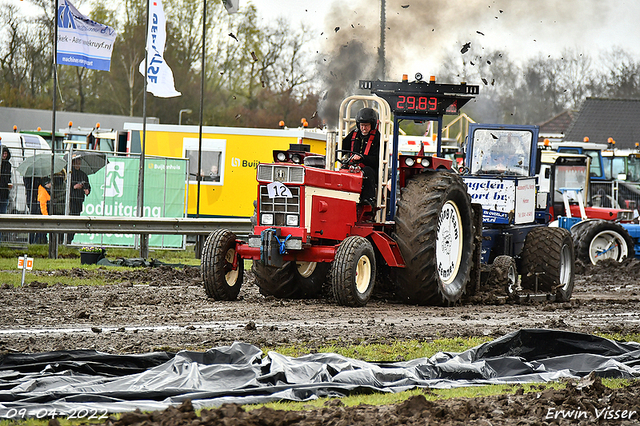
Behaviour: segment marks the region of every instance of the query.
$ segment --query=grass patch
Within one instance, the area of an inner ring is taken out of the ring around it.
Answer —
[[[398,393],[375,393],[363,395],[347,396],[339,399],[346,406],[356,406],[361,404],[370,405],[390,405],[400,403],[416,395],[424,395],[426,399],[432,401],[457,398],[472,398],[485,397],[506,394],[512,394],[522,386],[525,393],[536,392],[551,388],[556,389],[562,389],[566,388],[566,382],[549,382],[547,383],[534,383],[518,385],[493,385],[473,386],[448,389],[415,389]],[[301,402],[291,402],[287,401],[243,406],[248,411],[263,407],[267,407],[275,410],[292,411],[308,410],[321,408],[332,398],[320,398],[316,400]],[[631,384],[630,380],[620,379],[602,379],[602,383],[607,387],[614,389],[623,388]]]
[[[601,337],[620,342],[635,342],[640,343],[640,333],[623,334],[619,333],[609,333],[595,332],[593,334]]]
[[[34,282],[45,283],[50,286],[58,284],[58,285],[75,286],[96,286],[110,284],[102,278],[83,278],[63,276],[58,276],[36,275],[27,271],[25,278],[25,286],[27,286]],[[0,272],[0,285],[8,284],[18,288],[22,283],[22,278],[21,271],[17,272]]]
[[[26,254],[34,259],[33,270],[26,273],[25,278],[25,285],[35,281],[42,282],[52,285],[59,283],[65,285],[101,285],[109,283],[99,278],[84,278],[57,276],[52,276],[42,273],[46,271],[67,270],[75,268],[81,268],[89,271],[107,267],[94,265],[85,265],[81,264],[79,248],[60,245],[58,249],[59,259],[48,259],[48,245],[40,244],[34,244],[25,249],[16,249],[5,247],[0,247],[0,285],[5,284],[16,286],[21,284],[22,271],[17,268],[18,258]],[[184,250],[150,250],[148,260],[155,259],[165,263],[199,266],[201,261],[195,258],[195,252],[191,246]],[[106,257],[110,260],[121,258],[129,259],[134,258],[141,258],[138,250],[127,248],[106,248]],[[133,270],[129,267],[108,267],[111,270]]]
[[[316,352],[327,353],[335,353],[350,358],[371,362],[394,362],[429,357],[439,352],[460,352],[492,340],[490,337],[460,337],[451,339],[438,339],[431,341],[420,341],[416,340],[392,342],[388,344],[362,344],[350,346],[341,345],[337,342],[317,348],[301,345],[280,346],[272,348],[268,347],[262,348],[263,352],[274,351],[283,355],[298,357]]]
[[[195,258],[195,252],[192,246],[188,246],[185,250],[149,250],[149,258],[157,259],[167,263],[183,263],[189,261],[199,264],[200,260]],[[31,257],[38,258],[48,258],[49,245],[45,244],[32,244],[25,248],[0,247],[0,259],[15,259],[19,256],[27,254]],[[140,258],[140,253],[138,249],[129,248],[105,247],[108,258]],[[63,245],[58,245],[59,259],[53,261],[65,259],[80,259],[80,247],[71,247]]]

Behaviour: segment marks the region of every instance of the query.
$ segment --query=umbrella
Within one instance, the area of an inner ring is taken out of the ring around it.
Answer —
[[[78,159],[80,160],[80,169],[88,175],[94,174],[103,168],[108,162],[106,153],[99,152],[93,151],[78,151],[73,153],[72,160],[74,161]],[[65,161],[69,162],[68,161],[69,152],[65,156]],[[70,166],[68,170],[72,170],[72,166]]]
[[[52,154],[48,153],[38,154],[25,158],[23,162],[15,170],[24,177],[43,177],[51,175],[51,162]],[[60,156],[54,156],[54,164],[53,173],[57,173],[61,171],[65,168],[66,164],[65,160]]]

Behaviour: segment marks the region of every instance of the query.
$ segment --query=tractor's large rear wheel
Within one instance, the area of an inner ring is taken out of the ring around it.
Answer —
[[[573,237],[576,257],[586,263],[595,265],[600,260],[610,259],[620,262],[625,258],[632,258],[635,254],[633,240],[625,228],[619,224],[614,222],[603,220],[595,220],[591,221],[587,221],[577,229],[577,225],[571,228],[571,233]]]
[[[243,259],[235,259],[237,255],[235,250],[236,244],[236,235],[228,230],[220,229],[211,233],[206,240],[203,247],[201,266],[205,290],[208,297],[218,300],[232,301],[236,299],[239,293],[243,279]],[[234,260],[237,260],[237,268],[233,269]]]
[[[279,298],[289,298],[293,299],[308,298],[315,298],[319,296],[329,269],[329,264],[321,262],[286,262],[282,267],[278,268],[264,265],[258,261],[253,261],[252,270],[256,277],[256,281],[261,293],[266,296],[270,295]]]
[[[564,228],[550,227],[540,227],[532,230],[527,234],[522,254],[522,288],[535,291],[537,285],[538,290],[552,293],[556,295],[557,301],[568,301],[572,294],[574,286],[574,269],[575,257],[573,243],[570,232]]]
[[[398,294],[401,300],[406,303],[425,305],[438,305],[456,303],[462,296],[469,280],[472,263],[474,226],[472,207],[466,186],[459,176],[451,173],[435,172],[417,175],[408,182],[398,201],[394,239],[398,244],[406,264],[406,268],[397,268],[396,278]]]

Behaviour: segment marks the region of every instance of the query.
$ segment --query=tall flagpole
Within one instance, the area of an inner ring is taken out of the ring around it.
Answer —
[[[58,28],[58,0],[54,0],[53,5],[53,51],[52,55],[53,63],[53,91],[52,114],[51,139],[51,146],[50,146],[52,153],[51,159],[50,178],[51,186],[50,190],[52,195],[54,190],[54,181],[53,177],[54,167],[55,145],[56,112],[57,90],[57,50]],[[54,259],[58,259],[58,241],[57,243],[58,233],[49,233],[49,258]],[[33,177],[32,179],[32,192],[33,190]],[[30,199],[28,203],[32,203]]]
[[[206,36],[206,21],[207,1],[203,0],[203,17],[202,38],[201,83],[200,105],[199,120],[199,133],[198,150],[197,173],[196,172],[197,180],[197,195],[196,218],[199,218],[200,208],[200,189],[202,176],[201,175],[201,162],[202,140],[204,100],[205,80],[205,60],[206,56],[205,54],[206,50],[205,46]],[[197,238],[196,251],[196,258],[200,259],[202,251],[204,237],[200,234]]]
[[[385,47],[386,16],[386,0],[381,0],[381,7],[380,30],[380,42],[378,54],[379,54],[379,78],[384,82],[386,78]]]
[[[144,199],[144,173],[145,153],[146,131],[146,124],[147,114],[146,110],[147,90],[148,68],[148,31],[150,7],[149,0],[146,1],[146,16],[147,16],[145,28],[145,54],[144,77],[143,102],[143,124],[139,170],[138,196],[137,211],[137,217],[143,217]],[[140,256],[144,259],[148,258],[148,234],[139,234],[140,250]]]

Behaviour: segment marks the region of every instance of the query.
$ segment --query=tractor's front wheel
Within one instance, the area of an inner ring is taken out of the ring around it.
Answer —
[[[218,300],[223,300],[227,301],[236,300],[240,290],[243,280],[243,259],[240,258],[236,259],[236,235],[228,230],[220,229],[211,233],[206,240],[203,247],[201,266],[205,290],[208,297]],[[237,261],[237,268],[233,269],[234,260]]]
[[[368,240],[359,236],[351,236],[344,239],[337,249],[331,272],[331,285],[333,294],[338,304],[345,306],[361,307],[366,305],[371,296],[375,282],[376,270],[376,261],[374,249]]]

